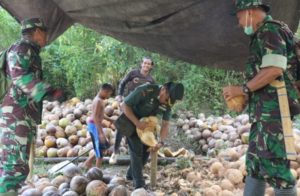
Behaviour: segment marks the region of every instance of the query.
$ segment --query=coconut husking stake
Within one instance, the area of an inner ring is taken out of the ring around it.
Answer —
[[[289,160],[296,160],[296,156],[297,156],[294,144],[294,140],[292,128],[292,124],[289,107],[286,86],[284,80],[280,81],[276,80],[271,83],[271,86],[275,87],[277,90],[278,99],[279,103],[281,118],[282,125],[284,138],[285,146],[288,161]]]

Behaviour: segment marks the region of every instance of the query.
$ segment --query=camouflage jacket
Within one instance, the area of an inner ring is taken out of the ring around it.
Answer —
[[[1,113],[13,113],[15,117],[15,120],[22,120],[26,118],[34,119],[35,123],[40,123],[41,118],[42,104],[42,100],[47,93],[50,89],[50,86],[46,84],[42,81],[42,72],[41,59],[39,55],[40,51],[40,47],[36,44],[27,40],[22,40],[12,45],[7,54],[7,61],[6,70],[7,76],[12,79],[12,83],[3,101],[1,109]],[[9,124],[11,123],[7,122]]]
[[[250,44],[249,46],[250,54],[246,64],[246,77],[248,81],[255,77],[260,69],[272,65],[277,65],[284,68],[285,70],[283,77],[285,81],[288,94],[288,98],[290,107],[291,115],[295,115],[300,113],[300,107],[297,101],[297,93],[293,87],[290,79],[287,75],[288,72],[295,74],[296,65],[297,61],[294,49],[293,33],[284,29],[279,25],[274,23],[268,22],[272,20],[272,17],[268,15],[255,33],[251,38]],[[270,85],[268,85],[252,93],[249,98],[249,105],[248,109],[251,122],[262,121],[276,121],[280,120],[280,112],[276,89]]]

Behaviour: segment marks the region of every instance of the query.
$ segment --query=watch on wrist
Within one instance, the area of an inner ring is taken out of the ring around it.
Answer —
[[[246,83],[242,85],[242,89],[243,93],[244,93],[248,95],[251,93],[249,92],[251,92]]]

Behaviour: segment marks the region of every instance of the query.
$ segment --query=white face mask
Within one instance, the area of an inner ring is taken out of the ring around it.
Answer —
[[[249,26],[247,25],[248,21],[248,14],[249,16],[248,12],[249,12],[247,9],[246,18],[246,26],[244,28],[244,32],[245,34],[250,36],[250,35],[254,34],[254,30],[252,24],[252,17],[251,15],[251,20],[249,21],[251,21]]]

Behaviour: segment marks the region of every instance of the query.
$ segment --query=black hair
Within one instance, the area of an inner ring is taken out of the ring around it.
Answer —
[[[151,60],[151,65],[154,66],[154,64],[153,60],[149,57],[146,56],[142,58],[142,62],[146,59]]]
[[[21,32],[23,36],[32,36],[36,30],[38,28],[36,27],[32,27],[34,28],[30,28],[22,30],[22,32]]]
[[[114,87],[111,85],[113,84],[105,83],[103,85],[102,83],[101,89],[106,90],[112,90],[110,91],[114,92]]]

